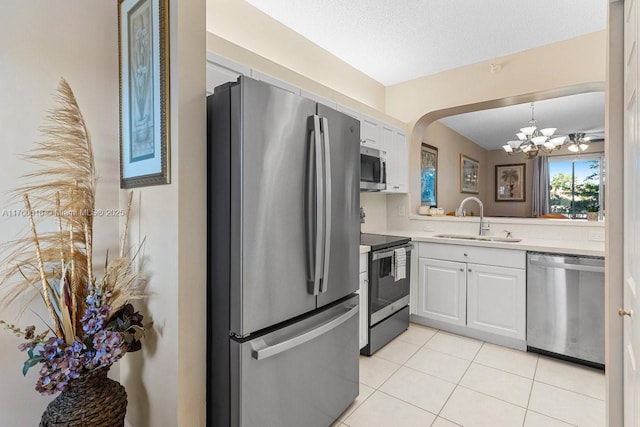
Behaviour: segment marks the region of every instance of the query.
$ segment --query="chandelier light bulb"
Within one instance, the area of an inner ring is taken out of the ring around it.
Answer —
[[[569,151],[576,153],[580,151],[579,146],[575,144],[571,144],[567,147]]]
[[[523,141],[527,139],[527,137],[524,133],[520,132],[515,135],[520,139],[518,140]]]
[[[532,126],[528,127],[522,128],[519,130],[528,137],[529,136],[531,136],[536,129],[536,126]]]
[[[508,141],[507,143],[512,149],[516,149],[521,145],[521,141],[519,140],[511,140],[513,141]]]
[[[540,133],[541,132],[545,137],[550,137],[555,132],[557,128],[544,128],[546,129],[541,129]]]

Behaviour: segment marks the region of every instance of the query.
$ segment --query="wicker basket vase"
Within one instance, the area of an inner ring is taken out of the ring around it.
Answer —
[[[42,416],[40,427],[123,427],[127,404],[127,395],[124,387],[117,382],[107,377],[108,368],[102,368],[91,371],[77,379],[70,382],[67,390],[63,392],[48,405]]]

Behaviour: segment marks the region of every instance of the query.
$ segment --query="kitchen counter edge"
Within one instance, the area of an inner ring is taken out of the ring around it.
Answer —
[[[467,240],[435,237],[430,233],[407,230],[387,230],[373,232],[376,234],[382,234],[409,237],[415,242],[421,242],[440,243],[467,246],[473,246],[497,248],[554,253],[570,255],[576,255],[600,257],[605,257],[604,243],[601,248],[597,248],[601,245],[594,244],[589,247],[566,246],[566,242],[560,241],[541,241],[533,239],[523,239],[519,242],[503,242]]]

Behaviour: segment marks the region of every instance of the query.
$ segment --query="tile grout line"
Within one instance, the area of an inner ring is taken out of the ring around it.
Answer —
[[[545,417],[550,418],[554,420],[568,425],[572,427],[580,427],[576,425],[564,420],[562,420],[558,418],[533,410],[527,409],[527,411],[529,411]]]
[[[457,386],[471,391],[482,395],[499,401],[503,403],[505,403],[515,407],[527,410],[527,408],[523,406],[516,404],[486,393],[481,391],[476,390],[464,385]]]
[[[426,342],[413,353],[412,354],[406,361],[398,366],[387,379],[382,382],[379,387],[375,388],[375,390],[379,390],[385,383],[398,372],[400,368],[404,367],[409,360],[420,350],[424,347],[428,341],[436,335],[438,330],[426,341]],[[382,360],[388,361],[392,363],[397,364],[396,362],[390,361],[381,357]],[[384,392],[380,390],[383,394]],[[410,402],[405,402],[408,403]]]
[[[523,427],[526,422],[527,414],[529,410],[529,405],[530,405],[533,388],[535,384],[535,379],[537,372],[539,362],[540,358],[538,354],[536,361],[535,369],[534,370],[533,377],[529,394],[529,398],[528,398],[526,407],[525,418],[523,421]]]
[[[428,410],[414,404],[410,402],[408,402],[402,399],[385,392],[381,390],[376,390],[388,397],[399,401],[407,404],[422,411],[426,412],[432,415],[436,415],[436,420],[438,416],[432,412]]]
[[[486,367],[501,371],[510,374],[526,379],[534,381],[533,380],[535,379],[532,377],[528,377],[524,375],[519,374],[499,368],[480,362],[474,360],[473,363],[475,363],[484,367]],[[536,361],[536,367],[537,365],[537,359]],[[535,370],[534,368],[534,372],[535,374]]]
[[[386,380],[376,390],[385,395],[398,400],[404,403],[408,404],[421,410],[429,413],[435,415],[434,424],[440,416],[440,413],[457,387],[457,383],[436,415],[432,413],[434,412],[429,411],[403,399],[391,395],[379,389],[402,367],[421,373],[446,382],[450,384],[455,384],[441,378],[434,376],[416,369],[412,368],[406,364],[417,352],[424,348],[443,354],[450,356],[455,357],[446,353],[443,353],[426,347],[427,343],[434,337],[435,337],[440,330],[436,330],[434,334],[426,340],[424,344],[415,351],[407,361],[406,361]],[[456,357],[456,358],[467,361],[469,360]],[[463,373],[459,381],[461,380],[465,373]],[[480,348],[485,344],[483,342]]]
[[[443,332],[443,335],[459,336],[453,334],[449,334],[438,329],[429,328],[436,331],[425,342],[414,351],[411,354],[404,363],[400,364],[394,361],[378,356],[382,360],[399,365],[393,371],[388,378],[381,383],[378,387],[371,387],[363,383],[374,390],[369,396],[361,402],[347,418],[349,418],[374,394],[378,391],[388,397],[397,400],[433,415],[434,413],[410,402],[385,392],[381,388],[403,367],[454,385],[453,389],[435,416],[433,423],[435,423],[439,417],[457,425],[458,424],[441,416],[442,411],[446,407],[452,396],[458,388],[463,388],[516,407],[525,409],[525,413],[522,426],[526,423],[527,417],[529,411],[533,412],[537,414],[575,427],[574,425],[566,421],[529,409],[534,385],[536,382],[568,392],[596,400],[602,402],[603,400],[572,390],[542,381],[536,380],[536,377],[539,366],[540,356],[537,356],[532,379],[528,377],[478,362],[476,360],[478,356],[488,342],[477,340],[482,343],[471,360],[463,358],[428,347],[426,346],[438,333]],[[473,389],[460,384],[474,362],[478,365],[526,379],[531,381],[531,385],[527,402],[526,407],[521,406]],[[469,362],[469,364],[456,384],[452,382],[411,367],[406,364],[422,349],[424,349]],[[407,341],[397,338],[405,344],[419,345],[412,342]],[[345,419],[339,422],[349,427]]]
[[[460,383],[466,374],[469,368],[473,362],[473,359],[472,359],[462,375],[461,374],[460,378],[442,406],[439,411],[436,417],[440,417],[440,415],[448,403],[451,397],[455,392],[460,385]],[[483,341],[480,347],[477,351],[475,357],[474,355],[474,360],[475,358],[482,348],[484,346],[485,342]]]
[[[600,402],[605,402],[605,400],[604,399],[600,399],[577,391],[563,387],[543,381],[537,380],[534,379],[534,382],[538,382],[538,383],[553,387],[561,390],[566,391],[577,394],[581,396],[587,397],[591,399],[596,400]]]

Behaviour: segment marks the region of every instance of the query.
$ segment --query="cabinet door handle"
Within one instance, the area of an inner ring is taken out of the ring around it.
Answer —
[[[468,272],[472,272],[472,269],[468,269]]]
[[[466,257],[469,255],[466,253],[463,254],[465,258]]]
[[[464,269],[462,268],[460,268],[460,272],[464,272]]]

